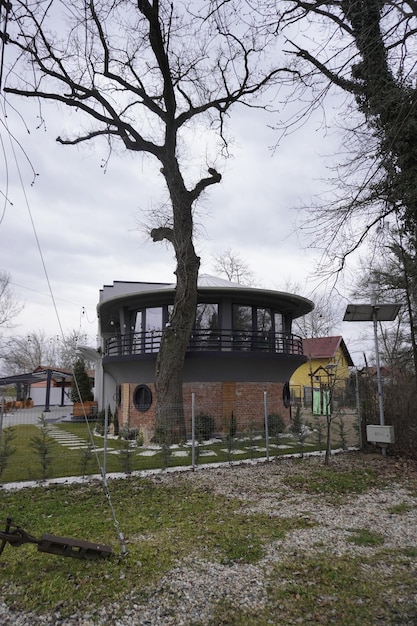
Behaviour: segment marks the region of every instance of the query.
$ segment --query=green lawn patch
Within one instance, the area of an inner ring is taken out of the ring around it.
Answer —
[[[223,563],[256,563],[263,557],[265,544],[284,536],[289,529],[304,527],[309,522],[302,518],[281,518],[258,514],[248,515],[240,512],[241,502],[194,488],[179,478],[176,487],[169,487],[138,479],[111,481],[112,499],[120,527],[125,535],[128,555],[119,559],[117,555],[120,550],[109,508],[99,484],[28,489],[1,494],[1,518],[12,517],[15,522],[35,537],[48,533],[112,545],[115,555],[111,558],[92,562],[38,553],[35,545],[26,545],[16,548],[7,545],[1,558],[2,581],[7,581],[1,591],[3,599],[13,606],[43,612],[59,607],[63,613],[68,613],[78,606],[99,606],[103,603],[120,599],[121,594],[144,591],[147,585],[154,583],[180,559],[195,554]]]
[[[0,476],[0,483],[43,480],[43,474],[50,479],[68,476],[78,476],[100,474],[100,469],[104,464],[103,448],[107,444],[106,473],[128,473],[169,467],[192,466],[192,447],[186,444],[170,448],[166,454],[156,447],[137,446],[133,443],[109,436],[106,443],[103,437],[94,433],[94,424],[90,424],[90,431],[85,423],[63,422],[52,425],[63,433],[74,435],[79,440],[80,446],[77,450],[77,445],[64,444],[52,438],[50,442],[50,453],[48,457],[48,466],[45,473],[40,456],[33,447],[33,440],[40,437],[40,429],[34,425],[21,425],[13,427],[14,436],[11,444],[14,450],[8,459],[7,467]],[[237,437],[230,440],[216,440],[209,443],[204,442],[196,449],[195,460],[196,464],[222,463],[266,458],[266,446],[265,439],[251,440]],[[271,439],[270,458],[284,454],[299,454],[299,445],[291,439],[285,439],[286,448],[278,448]],[[304,450],[315,451],[317,446],[312,445]]]
[[[366,528],[358,529],[351,530],[353,536],[348,540],[358,546],[371,546],[369,547],[379,546],[384,544],[384,538],[381,534]]]
[[[341,496],[352,493],[357,494],[366,492],[370,488],[383,485],[375,470],[364,469],[339,470],[330,464],[329,466],[323,467],[309,471],[308,475],[302,474],[295,474],[287,478],[286,484],[297,490],[301,489],[308,493],[312,493],[321,494],[325,496]]]

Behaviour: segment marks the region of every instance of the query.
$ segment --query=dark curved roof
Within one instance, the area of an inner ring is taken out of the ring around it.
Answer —
[[[313,302],[306,298],[293,294],[273,290],[256,288],[203,274],[198,277],[198,296],[213,297],[220,294],[250,304],[262,306],[273,306],[280,309],[283,313],[288,312],[295,318],[302,316],[313,310],[314,306]],[[176,285],[171,283],[140,283],[116,281],[111,285],[106,285],[100,292],[100,301],[97,307],[98,315],[104,310],[108,311],[121,305],[131,307],[152,304],[156,306],[172,301]]]

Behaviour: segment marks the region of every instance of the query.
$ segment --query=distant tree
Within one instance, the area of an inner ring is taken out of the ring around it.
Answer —
[[[46,337],[44,331],[36,331],[24,336],[15,336],[5,338],[2,343],[2,353],[1,358],[3,362],[3,370],[8,374],[17,374],[31,372],[40,366],[52,366],[56,363],[54,354],[55,348],[55,342]]]
[[[337,333],[337,328],[342,318],[340,314],[340,304],[341,298],[335,293],[331,294],[319,293],[314,292],[307,297],[314,302],[314,309],[309,313],[299,318],[293,320],[293,332],[300,335],[303,338],[313,338],[331,336]]]
[[[15,319],[25,306],[21,303],[20,303],[11,285],[11,279],[9,274],[3,270],[0,270],[0,328],[13,328],[15,325]]]
[[[40,367],[62,369],[70,371],[78,357],[77,350],[80,345],[88,343],[80,332],[75,330],[62,337],[58,335],[48,336],[40,329],[23,336],[14,335],[3,338],[2,345],[1,360],[3,364],[2,369],[6,375],[31,372]]]
[[[225,275],[229,281],[250,286],[254,281],[254,275],[249,266],[238,254],[230,248],[228,248],[223,253],[213,256],[215,263],[214,270],[220,274],[218,275]]]
[[[309,313],[299,318],[293,320],[292,327],[293,332],[299,335],[303,338],[313,338],[329,336],[336,334],[341,320],[342,297],[334,290],[329,293],[317,290],[315,290],[307,294],[303,294],[300,285],[296,283],[287,282],[284,288],[288,292],[302,295],[311,300],[314,304],[313,310]]]
[[[73,369],[73,380],[71,388],[70,396],[73,403],[91,401],[93,400],[92,383],[90,378],[87,372],[85,362],[82,358],[78,358],[75,363]]]
[[[381,346],[381,358],[390,369],[405,372],[412,369],[417,381],[417,259],[416,246],[402,230],[395,228],[386,228],[385,244],[379,247],[377,254],[373,254],[363,262],[363,269],[359,274],[352,294],[354,298],[370,301],[373,295],[378,302],[393,302],[403,305],[395,321],[390,324],[385,323],[380,325],[379,336]]]
[[[91,341],[85,333],[83,333],[79,330],[73,330],[68,332],[61,338],[59,342],[57,359],[56,363],[57,367],[70,371],[78,357],[78,349],[82,346],[86,346],[88,347]],[[93,369],[94,364],[84,358],[87,369]]]

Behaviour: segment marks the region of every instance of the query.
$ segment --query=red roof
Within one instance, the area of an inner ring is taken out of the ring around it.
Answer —
[[[336,357],[339,348],[341,349],[350,367],[354,365],[345,343],[341,336],[331,336],[329,337],[325,337],[302,339],[303,349],[304,354],[307,358],[314,359],[327,359]]]

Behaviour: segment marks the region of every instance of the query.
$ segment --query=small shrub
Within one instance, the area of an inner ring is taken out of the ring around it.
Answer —
[[[46,480],[48,469],[52,462],[52,453],[55,442],[49,435],[48,426],[43,413],[38,419],[38,427],[40,431],[40,434],[35,436],[30,439],[30,446],[38,455],[41,466],[41,474],[42,480]]]
[[[119,425],[118,414],[118,410],[116,407],[113,417],[114,435],[117,436],[119,436],[120,427]]]
[[[339,417],[339,418],[336,423],[338,427],[339,440],[339,444],[340,446],[343,450],[347,450],[347,444],[346,429],[345,422],[343,419],[343,417]]]
[[[70,396],[73,403],[91,401],[94,399],[92,391],[92,382],[88,375],[84,359],[78,358],[74,364],[73,369],[73,380],[70,392]]]
[[[292,417],[292,421],[290,427],[290,432],[297,438],[302,429],[302,421],[300,407],[297,407],[295,415]]]
[[[211,415],[201,412],[196,415],[195,420],[195,434],[198,441],[202,441],[209,440],[212,436],[215,430],[215,419]]]
[[[137,434],[136,441],[138,447],[143,446],[144,442],[144,435],[142,431],[139,431],[138,436]]]
[[[255,429],[254,424],[252,420],[250,420],[249,424],[245,432],[245,436],[247,437],[248,441],[248,446],[250,454],[250,459],[252,460],[254,456],[255,438]]]
[[[171,447],[170,446],[168,442],[166,442],[162,444],[162,469],[166,469],[169,467],[169,463],[172,453]]]
[[[108,404],[107,411],[107,423],[108,427],[111,427],[113,424],[113,414],[111,410],[110,404]]]
[[[237,419],[232,410],[231,416],[229,422],[229,434],[230,438],[232,438],[236,436],[237,430]]]
[[[81,450],[81,454],[80,467],[83,477],[85,477],[87,473],[87,470],[89,465],[93,459],[94,456],[93,451],[93,446],[91,442],[90,442],[87,447]]]
[[[104,435],[105,425],[105,410],[103,409],[98,412],[97,416],[97,420],[95,424],[95,432],[100,435],[102,436]]]
[[[16,448],[11,445],[12,441],[15,439],[16,435],[15,429],[12,427],[7,427],[2,431],[1,436],[0,459],[0,477],[7,467],[10,457],[16,452]]]
[[[277,413],[272,413],[267,416],[268,432],[269,437],[278,437],[284,431],[285,425],[283,420],[281,416]]]
[[[306,425],[308,425],[314,433],[320,453],[323,449],[324,438],[325,432],[325,427],[323,422],[320,417],[316,415],[314,418],[314,425],[310,423]]]
[[[118,457],[121,464],[122,469],[127,475],[131,474],[132,470],[132,456],[133,452],[132,445],[132,440],[123,438],[123,446]]]
[[[137,441],[137,439],[139,435],[139,429],[136,427],[131,427],[128,425],[122,427],[119,431],[119,436],[122,440],[131,441]],[[143,443],[143,435],[142,437],[142,445]]]
[[[297,442],[299,447],[300,456],[303,457],[305,444],[305,441],[309,433],[308,429],[303,423],[301,415],[300,407],[297,407],[296,413],[294,417],[291,425],[290,430]]]

